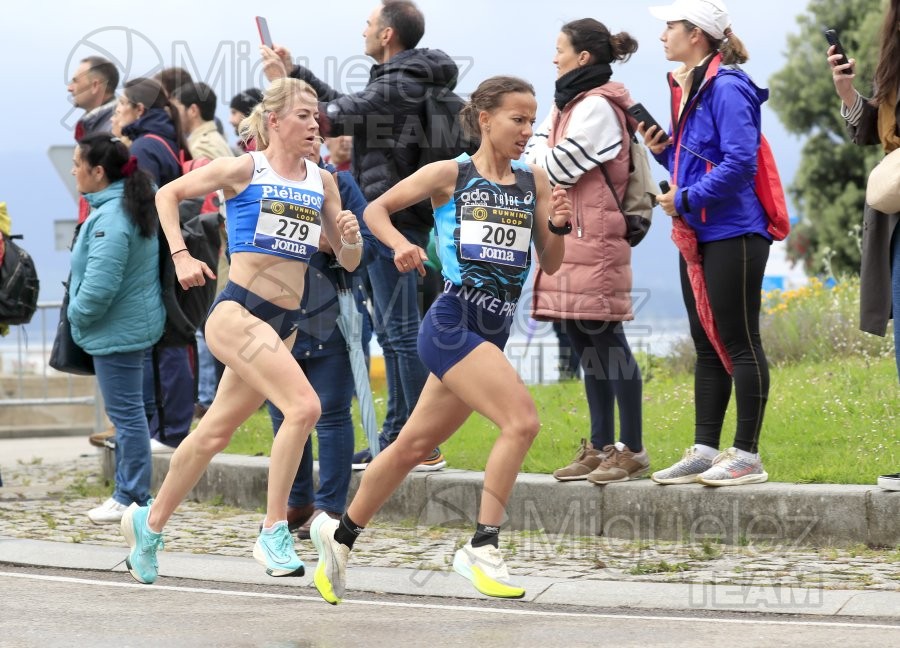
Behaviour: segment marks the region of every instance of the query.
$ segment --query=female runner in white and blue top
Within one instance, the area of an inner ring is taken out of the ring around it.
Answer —
[[[162,530],[172,513],[200,478],[214,455],[226,447],[236,429],[268,399],[284,414],[284,421],[271,449],[266,516],[253,553],[271,576],[303,575],[304,566],[296,554],[286,520],[288,495],[301,459],[303,447],[321,412],[318,398],[291,354],[307,263],[318,246],[320,232],[324,232],[342,266],[351,271],[359,265],[362,249],[358,220],[350,211],[340,211],[340,197],[332,176],[306,159],[319,144],[317,94],[304,82],[293,79],[276,80],[241,126],[242,135],[254,137],[258,151],[237,158],[219,159],[166,185],[157,194],[157,206],[181,287],[186,290],[216,278],[211,269],[186,251],[179,224],[178,205],[181,200],[224,189],[231,265],[229,281],[210,311],[204,332],[211,352],[226,366],[215,400],[201,422],[172,455],[169,471],[152,506],[129,508],[122,520],[123,533],[132,549],[126,564],[137,581],[151,584],[157,576],[156,550],[162,546]]]
[[[543,271],[553,274],[561,263],[571,209],[563,191],[553,194],[545,171],[518,161],[531,137],[537,104],[531,84],[513,77],[494,77],[481,83],[461,115],[466,128],[481,135],[481,147],[473,155],[427,165],[370,204],[364,216],[374,235],[393,250],[395,263],[401,272],[417,271],[424,276],[425,251],[406,240],[391,224],[389,214],[428,198],[435,209],[437,235],[446,289],[426,314],[419,333],[418,351],[430,374],[418,403],[396,441],[380,453],[366,469],[359,490],[340,521],[320,514],[313,522],[310,533],[320,557],[313,581],[325,600],[336,605],[343,597],[346,562],[354,540],[412,469],[455,432],[474,410],[497,424],[501,432],[487,461],[476,534],[455,556],[453,568],[486,595],[510,598],[524,597],[524,589],[510,582],[508,571],[498,548],[498,532],[517,475],[541,424],[532,398],[503,351],[522,286],[529,269],[533,242]]]

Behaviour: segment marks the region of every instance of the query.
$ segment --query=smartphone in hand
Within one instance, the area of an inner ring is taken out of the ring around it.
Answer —
[[[841,57],[838,62],[839,65],[850,64],[835,29],[825,29],[823,33],[828,43],[834,47],[834,54],[839,54]],[[842,74],[849,75],[854,73],[852,67],[842,70]]]
[[[632,115],[639,123],[643,122],[646,131],[652,127],[656,126],[663,135],[661,142],[669,141],[669,137],[665,130],[660,125],[652,116],[646,108],[640,103],[636,103],[627,109],[628,113]]]
[[[270,48],[274,47],[268,26],[266,18],[257,15],[255,19],[258,29],[260,38],[262,44]]]

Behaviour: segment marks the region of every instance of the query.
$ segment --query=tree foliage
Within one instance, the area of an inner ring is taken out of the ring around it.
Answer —
[[[801,33],[788,37],[787,64],[770,79],[771,106],[790,133],[806,137],[797,174],[788,190],[796,205],[801,219],[788,240],[788,252],[791,259],[803,263],[808,272],[819,273],[828,262],[834,272],[858,274],[860,259],[860,235],[866,180],[869,171],[882,156],[877,147],[858,147],[850,141],[826,58],[827,44],[822,33],[825,28],[835,28],[849,57],[857,59],[855,87],[864,96],[870,96],[879,45],[879,31],[884,13],[882,0],[810,0],[806,13],[797,18]]]

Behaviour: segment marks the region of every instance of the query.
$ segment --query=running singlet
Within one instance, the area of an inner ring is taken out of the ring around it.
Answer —
[[[467,154],[455,158],[459,165],[456,187],[450,201],[435,210],[436,246],[439,252],[444,278],[458,286],[472,286],[506,302],[516,302],[529,271],[533,221],[536,202],[536,187],[532,171],[524,162],[512,161],[511,165],[515,176],[515,185],[501,185],[482,178]]]
[[[270,254],[308,263],[311,257],[318,249],[321,227],[321,211],[324,199],[324,192],[319,168],[309,160],[305,160],[307,176],[303,181],[288,180],[276,174],[262,152],[250,152],[254,165],[253,176],[247,189],[225,202],[229,252],[253,252]]]

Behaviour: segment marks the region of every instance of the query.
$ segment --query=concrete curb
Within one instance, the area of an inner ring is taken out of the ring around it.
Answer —
[[[599,535],[630,540],[693,542],[713,538],[731,545],[758,542],[794,546],[847,546],[861,543],[881,547],[900,547],[900,493],[863,485],[800,485],[775,482],[718,489],[698,485],[660,486],[647,479],[598,487],[585,482],[557,482],[551,475],[521,474],[508,507],[506,528],[588,536]],[[449,469],[435,473],[411,473],[378,516],[381,520],[396,522],[412,521],[423,526],[459,524],[474,525],[484,473]],[[269,458],[219,454],[190,495],[200,501],[219,499],[227,504],[250,509],[264,508]],[[153,490],[157,490],[168,470],[171,455],[153,455]],[[114,478],[112,451],[101,454],[102,472],[106,478]],[[357,489],[361,473],[353,473],[351,495]]]
[[[56,425],[41,425],[32,427],[22,426],[17,426],[16,429],[0,429],[0,440],[40,439],[60,437],[75,437],[82,436],[86,438],[94,432],[94,428],[87,426],[73,426],[70,422]]]
[[[635,583],[538,577],[517,578],[528,591],[524,600],[544,604],[623,610],[704,611],[806,615],[817,617],[865,617],[900,620],[900,592],[878,592],[793,588],[788,587],[660,583]],[[348,603],[353,601],[353,592],[364,592],[466,599],[485,599],[463,579],[450,571],[431,571],[395,568],[355,567],[351,566],[347,574]],[[126,554],[126,548],[17,539],[0,537],[0,563],[71,569],[115,571],[123,574],[123,580],[132,583],[121,562]],[[274,583],[253,559],[165,552],[160,554],[160,584],[164,586],[166,577],[233,583],[270,585]],[[297,589],[298,597],[319,599],[312,585],[313,565],[307,564],[307,577],[276,580],[278,585]]]

